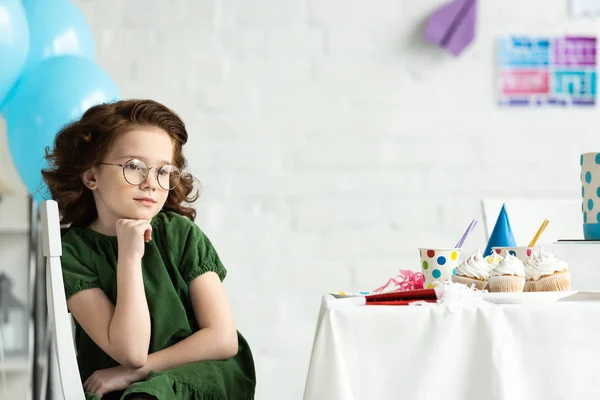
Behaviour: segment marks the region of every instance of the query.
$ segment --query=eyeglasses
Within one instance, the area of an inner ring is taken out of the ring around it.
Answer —
[[[102,162],[99,164],[117,166],[122,167],[124,179],[130,184],[135,186],[140,185],[147,179],[150,169],[155,168],[155,176],[160,187],[165,190],[172,190],[179,184],[181,175],[179,170],[176,166],[170,165],[164,165],[159,168],[149,167],[142,161],[137,159],[132,159],[123,164],[110,163]]]

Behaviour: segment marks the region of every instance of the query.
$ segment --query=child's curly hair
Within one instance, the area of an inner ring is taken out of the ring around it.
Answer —
[[[160,128],[167,132],[172,139],[174,148],[173,163],[182,171],[186,168],[187,162],[182,152],[182,146],[187,142],[188,136],[184,123],[177,114],[165,106],[153,100],[145,100],[131,99],[96,105],[87,110],[80,119],[67,125],[60,130],[55,138],[53,149],[47,147],[45,157],[48,162],[48,168],[42,170],[43,178],[48,187],[53,199],[57,201],[61,217],[61,223],[79,227],[86,227],[98,217],[92,191],[83,184],[82,175],[90,168],[98,165],[104,159],[116,137],[133,128],[141,126],[151,126]],[[179,185],[169,192],[163,210],[173,211],[194,221],[196,214],[194,208],[183,203],[193,203],[198,197],[199,193],[195,189],[193,175],[183,172]]]

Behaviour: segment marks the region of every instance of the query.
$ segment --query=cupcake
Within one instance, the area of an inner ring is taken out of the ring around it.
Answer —
[[[532,254],[524,263],[525,273],[525,282],[523,292],[535,292],[535,287],[536,281],[534,278],[535,275],[534,270],[535,259],[537,258],[537,254],[534,250]]]
[[[558,259],[552,254],[545,252],[541,249],[539,254],[534,258],[529,272],[533,283],[531,291],[536,291],[540,292],[547,291],[560,291],[571,290],[571,276],[569,272],[567,263]]]
[[[452,281],[458,283],[464,284],[469,287],[475,286],[474,287],[479,290],[483,290],[487,286],[490,270],[490,266],[481,253],[479,249],[477,252],[466,259],[456,268],[456,274],[452,276]]]
[[[522,292],[525,282],[525,271],[523,262],[514,256],[509,254],[507,254],[505,258],[492,270],[488,283],[490,292]]]
[[[491,270],[492,270],[499,265],[498,264],[503,260],[503,257],[498,254],[494,252],[488,256],[484,258],[489,265]]]

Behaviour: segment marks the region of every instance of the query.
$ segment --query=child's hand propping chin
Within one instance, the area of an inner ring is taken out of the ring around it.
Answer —
[[[119,219],[116,224],[116,229],[119,252],[121,254],[125,254],[136,259],[141,259],[144,254],[144,243],[150,241],[152,236],[152,228],[148,220]]]

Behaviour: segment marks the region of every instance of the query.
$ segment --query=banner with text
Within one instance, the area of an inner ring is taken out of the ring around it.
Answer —
[[[498,39],[498,82],[499,104],[505,106],[540,106],[547,105],[570,106],[594,106],[596,102],[597,75],[596,66],[596,37],[577,37],[573,36],[555,37],[510,36]]]

